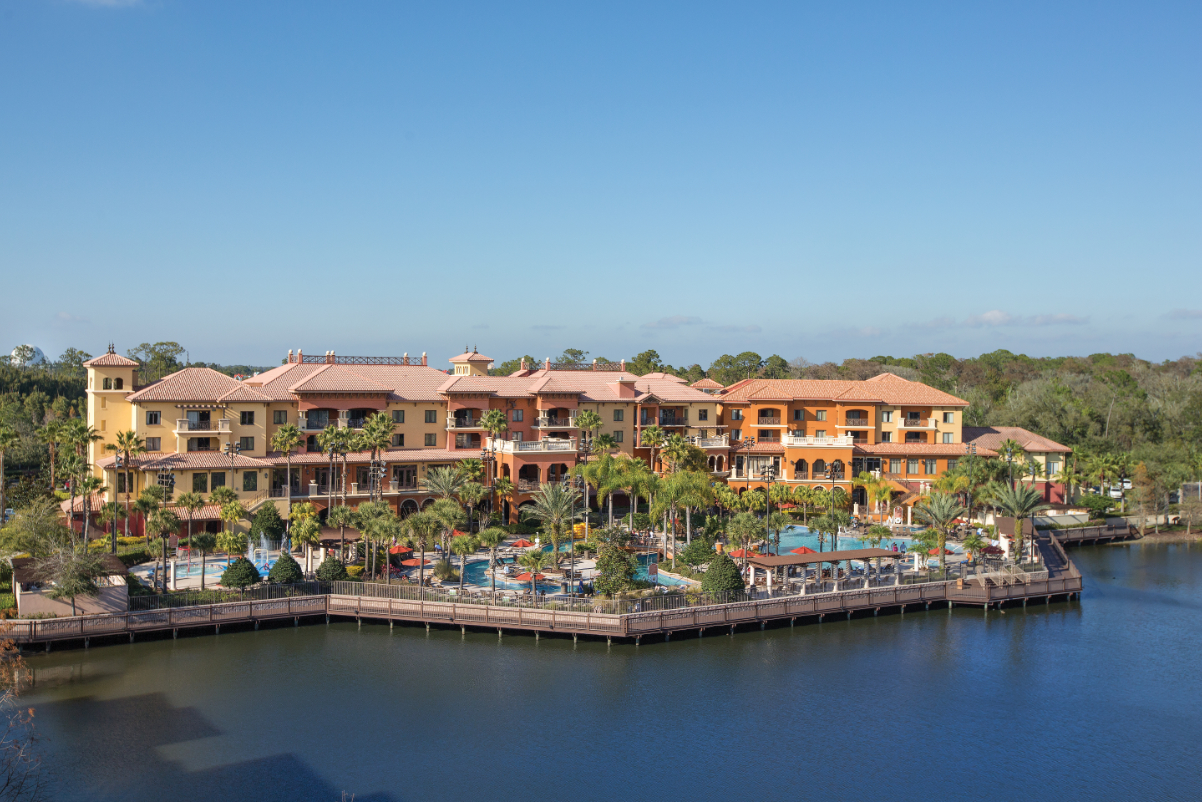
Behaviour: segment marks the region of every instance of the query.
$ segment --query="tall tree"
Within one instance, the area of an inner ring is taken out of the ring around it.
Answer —
[[[956,519],[966,515],[967,511],[953,494],[937,492],[913,507],[915,514],[931,528],[936,535],[940,570],[946,576],[946,542],[955,524]]]
[[[6,514],[7,506],[7,482],[4,472],[4,463],[6,452],[13,449],[19,441],[19,435],[12,427],[5,425],[0,425],[0,524],[7,522]]]
[[[304,439],[301,430],[294,424],[286,424],[279,427],[271,438],[271,445],[274,450],[284,455],[286,460],[286,480],[285,484],[286,510],[285,518],[290,518],[292,509],[291,484],[291,458],[293,453]]]
[[[999,508],[1009,516],[1015,518],[1015,536],[1017,552],[1021,556],[1025,538],[1024,521],[1038,512],[1048,508],[1048,504],[1044,503],[1039,493],[1032,488],[1021,484],[1014,486],[1001,486],[996,493],[996,502]]]
[[[582,514],[576,510],[580,499],[580,492],[569,485],[559,484],[544,484],[533,494],[530,515],[542,523],[544,532],[552,542],[555,565],[559,560],[559,544],[568,528]]]
[[[653,424],[643,429],[641,433],[641,446],[649,449],[651,453],[650,467],[654,472],[656,463],[656,451],[664,446],[667,441],[667,436],[665,431],[659,425]]]
[[[123,481],[118,481],[116,489],[120,491],[122,483],[124,486],[126,514],[125,535],[129,537],[129,524],[130,498],[133,488],[133,458],[145,452],[145,443],[134,430],[117,431],[115,443],[107,443],[104,448],[120,458],[122,466],[118,471],[119,475],[123,474]],[[115,554],[115,540],[112,548]]]

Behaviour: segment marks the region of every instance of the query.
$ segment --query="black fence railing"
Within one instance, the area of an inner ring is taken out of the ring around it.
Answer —
[[[284,585],[270,584],[254,586],[243,590],[234,589],[194,590],[129,597],[129,612],[141,612],[162,609],[242,601],[259,601],[300,596],[325,595],[329,593],[330,583],[313,581]]]

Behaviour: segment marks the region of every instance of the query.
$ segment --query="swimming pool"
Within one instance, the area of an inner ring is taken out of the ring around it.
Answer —
[[[648,571],[648,565],[652,562],[657,562],[657,555],[649,554],[638,554],[639,567],[635,574],[634,579],[644,581],[651,581],[650,575]],[[689,584],[687,581],[660,573],[658,573],[657,584],[664,586],[684,586]],[[664,569],[670,569],[672,563],[668,561],[662,564]]]
[[[492,578],[487,574],[488,560],[476,560],[468,563],[465,569],[464,580],[465,584],[472,584],[487,589],[491,589]],[[498,590],[530,590],[530,582],[516,582],[497,575],[496,586]],[[557,583],[538,582],[535,586],[540,593],[561,593],[561,586]],[[513,564],[513,559],[498,559],[499,564]],[[457,560],[454,566],[458,567]]]
[[[789,553],[792,549],[804,546],[819,551],[818,535],[803,526],[793,526],[783,531],[781,536],[780,553],[784,555]],[[879,546],[885,549],[891,549],[896,544],[899,551],[905,552],[914,541],[913,538],[899,536],[885,539]],[[870,548],[873,544],[848,536],[840,536],[838,540],[838,550]],[[948,544],[947,548],[957,554],[964,552],[961,546]],[[834,545],[828,539],[823,550],[828,551],[834,550]],[[937,561],[935,557],[931,557],[931,561]],[[775,545],[772,550],[775,554]]]

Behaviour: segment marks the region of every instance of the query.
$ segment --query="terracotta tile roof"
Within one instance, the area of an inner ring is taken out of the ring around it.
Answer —
[[[352,376],[358,376],[368,386],[383,386],[389,393],[389,401],[442,401],[437,389],[449,379],[445,372],[424,366],[377,365],[333,366],[321,364],[303,364],[289,363],[247,380],[246,384],[258,387],[259,391],[275,401],[293,401],[294,397],[290,388],[295,385],[303,384],[317,372],[329,367],[337,367],[343,380],[349,383],[353,381]],[[371,392],[381,392],[376,388]]]
[[[653,372],[642,375],[641,378],[646,379],[660,379],[682,383],[688,383],[685,379],[674,375],[661,372]]]
[[[161,401],[205,401],[216,402],[224,395],[241,387],[241,382],[207,367],[205,368],[184,368],[142,388],[126,397],[130,402]]]
[[[978,446],[978,455],[981,448],[997,450],[1005,439],[1012,439],[1018,442],[1025,452],[1044,453],[1071,453],[1073,449],[1019,427],[972,427],[966,426],[962,428],[963,438],[966,442],[975,442]]]
[[[114,353],[107,353],[97,357],[93,358],[82,363],[84,367],[138,367],[139,363],[135,360],[124,357]]]
[[[137,466],[144,471],[173,470],[212,470],[229,469],[231,465],[230,457],[221,451],[199,451],[159,455],[154,459],[149,459]],[[238,469],[259,469],[272,467],[270,463],[260,458],[252,458],[238,454],[234,456],[233,468]]]
[[[145,464],[160,459],[165,455],[161,452],[152,452],[134,456],[130,460],[129,468],[139,469]],[[100,458],[94,461],[94,465],[103,470],[110,470],[114,468],[117,455],[113,455]]]
[[[750,448],[750,453],[755,454],[761,453],[782,454],[786,451],[783,443],[758,441]],[[739,445],[739,441],[732,441],[731,449],[739,453],[747,453],[748,449]]]
[[[198,509],[192,513],[192,521],[196,522],[210,520],[220,520],[221,506],[216,504],[208,504]],[[169,506],[179,517],[183,525],[181,528],[185,533],[189,519],[189,514],[186,510],[174,505]]]
[[[390,388],[344,366],[333,364],[324,365],[307,377],[297,382],[288,388],[293,393],[353,392],[374,393],[390,393]]]
[[[479,354],[478,352],[467,352],[451,358],[448,361],[452,363],[463,362],[494,362],[493,358]]]
[[[727,388],[719,397],[725,402],[777,401],[792,400],[821,400],[848,403],[871,403],[908,406],[967,406],[968,402],[949,394],[918,382],[913,382],[892,374],[886,373],[865,381],[837,380],[795,380],[753,379],[741,381]]]
[[[852,452],[857,455],[892,456],[911,456],[915,457],[932,456],[944,456],[956,458],[966,456],[964,443],[942,444],[916,443],[879,443],[875,444],[856,444]],[[996,453],[986,448],[978,447],[978,456],[996,457]]]
[[[243,383],[239,382],[238,386],[221,396],[218,400],[223,403],[246,402],[266,402],[270,400],[268,396],[256,388],[248,386]]]
[[[104,493],[94,493],[91,498],[90,502],[90,509],[93,514],[98,513],[106,500]],[[77,495],[73,509],[77,515],[84,512],[84,504],[85,498]],[[72,508],[70,498],[63,500],[60,504],[60,510],[67,515]]]
[[[715,380],[705,377],[690,385],[694,388],[701,389],[723,389],[725,386]]]

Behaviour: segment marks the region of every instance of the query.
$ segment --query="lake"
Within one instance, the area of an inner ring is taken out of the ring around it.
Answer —
[[[728,799],[1069,800],[1202,798],[1198,751],[1202,731],[1202,545],[1091,546],[1069,552],[1086,578],[1081,601],[995,611],[945,609],[744,632],[633,646],[494,633],[333,623],[187,637],[29,655],[36,682],[22,700],[35,707],[55,800],[340,800],[344,791],[358,802],[419,799]]]

